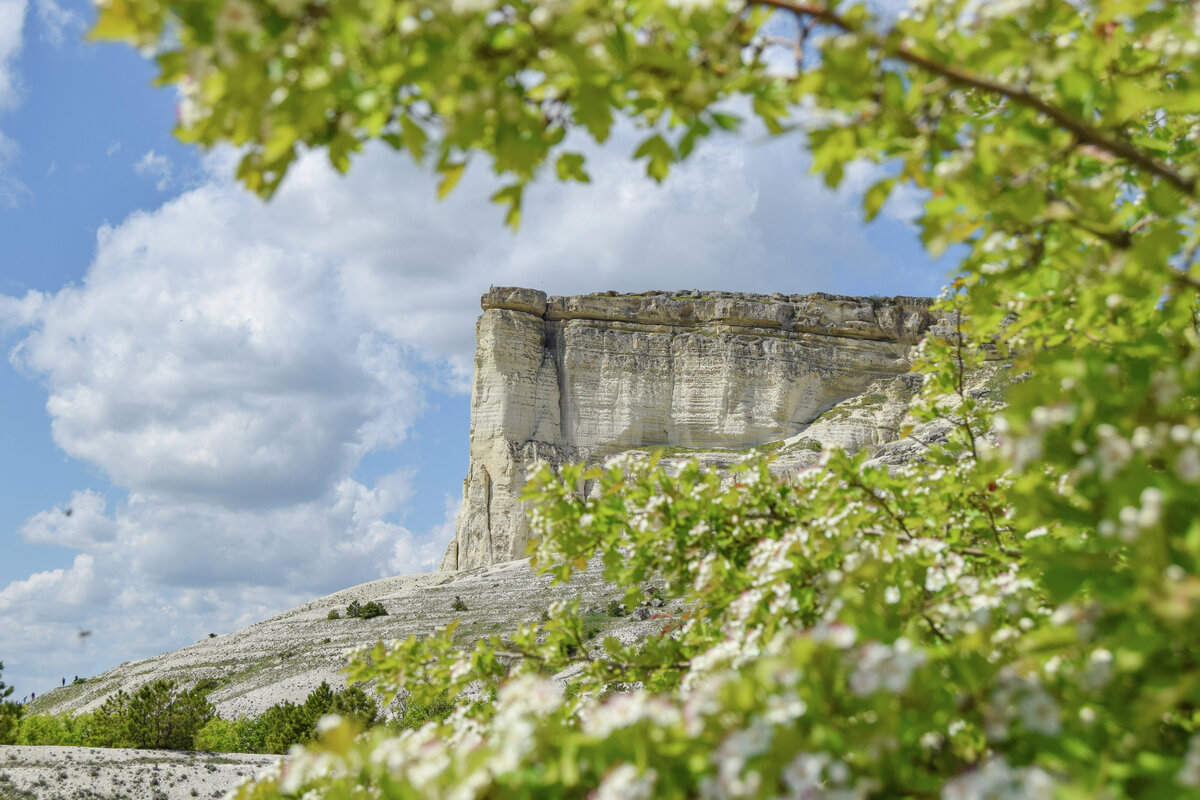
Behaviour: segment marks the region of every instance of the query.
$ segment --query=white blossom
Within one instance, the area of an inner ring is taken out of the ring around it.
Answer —
[[[860,696],[870,695],[882,688],[894,693],[899,693],[907,690],[913,671],[927,660],[922,650],[914,648],[908,639],[900,637],[890,646],[877,642],[869,642],[859,650],[854,670],[850,676],[849,683],[851,691]]]
[[[1200,788],[1200,734],[1193,734],[1190,739],[1187,752],[1184,759],[1184,764],[1176,774],[1175,781],[1182,786],[1190,788]]]
[[[942,800],[1050,800],[1054,797],[1055,785],[1050,775],[1039,767],[1011,768],[1003,757],[997,757],[989,760],[979,767],[946,783],[942,790]]]
[[[654,787],[657,780],[657,773],[652,767],[640,774],[634,765],[623,763],[610,770],[604,777],[598,787],[589,796],[590,800],[650,800],[654,795]]]

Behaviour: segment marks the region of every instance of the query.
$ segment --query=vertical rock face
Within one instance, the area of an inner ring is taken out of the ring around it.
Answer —
[[[908,372],[910,349],[937,319],[925,297],[862,298],[827,295],[760,295],[720,292],[662,292],[549,297],[536,290],[493,287],[482,299],[483,313],[478,321],[470,432],[470,465],[455,534],[440,569],[464,569],[523,557],[530,534],[524,506],[518,499],[527,467],[539,458],[558,464],[573,460],[598,460],[626,450],[659,446],[705,450],[736,450],[794,437],[833,405],[862,393],[869,384]]]

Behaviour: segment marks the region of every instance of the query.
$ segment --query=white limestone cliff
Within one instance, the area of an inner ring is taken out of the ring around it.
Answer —
[[[876,415],[899,419],[905,409],[900,399],[911,387],[896,378],[910,371],[910,350],[939,318],[925,297],[864,298],[829,295],[761,295],[721,292],[661,292],[550,297],[536,290],[493,287],[481,300],[483,312],[478,321],[470,431],[470,462],[454,536],[441,563],[441,570],[465,569],[524,557],[530,534],[525,507],[518,498],[527,468],[539,458],[557,465],[572,460],[596,461],[623,451],[660,447],[703,455],[706,462],[719,463],[749,447],[786,441],[793,460],[782,459],[781,468],[815,459],[816,444],[803,441],[811,423],[836,405],[867,392],[887,399]],[[830,423],[814,428],[813,442],[856,447],[881,443],[888,434]]]

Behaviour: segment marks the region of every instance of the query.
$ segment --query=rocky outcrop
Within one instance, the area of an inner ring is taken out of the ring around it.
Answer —
[[[595,461],[623,451],[658,447],[692,451],[717,459],[752,446],[787,442],[791,452],[813,454],[823,442],[802,442],[810,423],[839,403],[862,394],[870,387],[886,387],[910,369],[910,349],[941,318],[931,310],[932,300],[912,297],[868,298],[827,295],[766,295],[694,291],[549,297],[536,290],[493,287],[482,299],[483,313],[478,321],[470,432],[470,462],[455,534],[441,565],[442,571],[475,567],[524,557],[530,534],[525,507],[518,498],[528,467],[540,458],[557,465],[571,460]]]

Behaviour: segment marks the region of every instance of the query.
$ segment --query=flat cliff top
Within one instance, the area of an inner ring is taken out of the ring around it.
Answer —
[[[793,330],[877,337],[880,330],[906,338],[923,331],[942,316],[931,310],[935,300],[925,297],[856,297],[823,293],[795,294],[764,294],[698,290],[627,293],[609,292],[568,296],[549,296],[542,291],[517,287],[493,287],[480,299],[483,310],[502,309],[527,313],[552,321],[586,320],[684,327],[713,324],[737,327]]]

